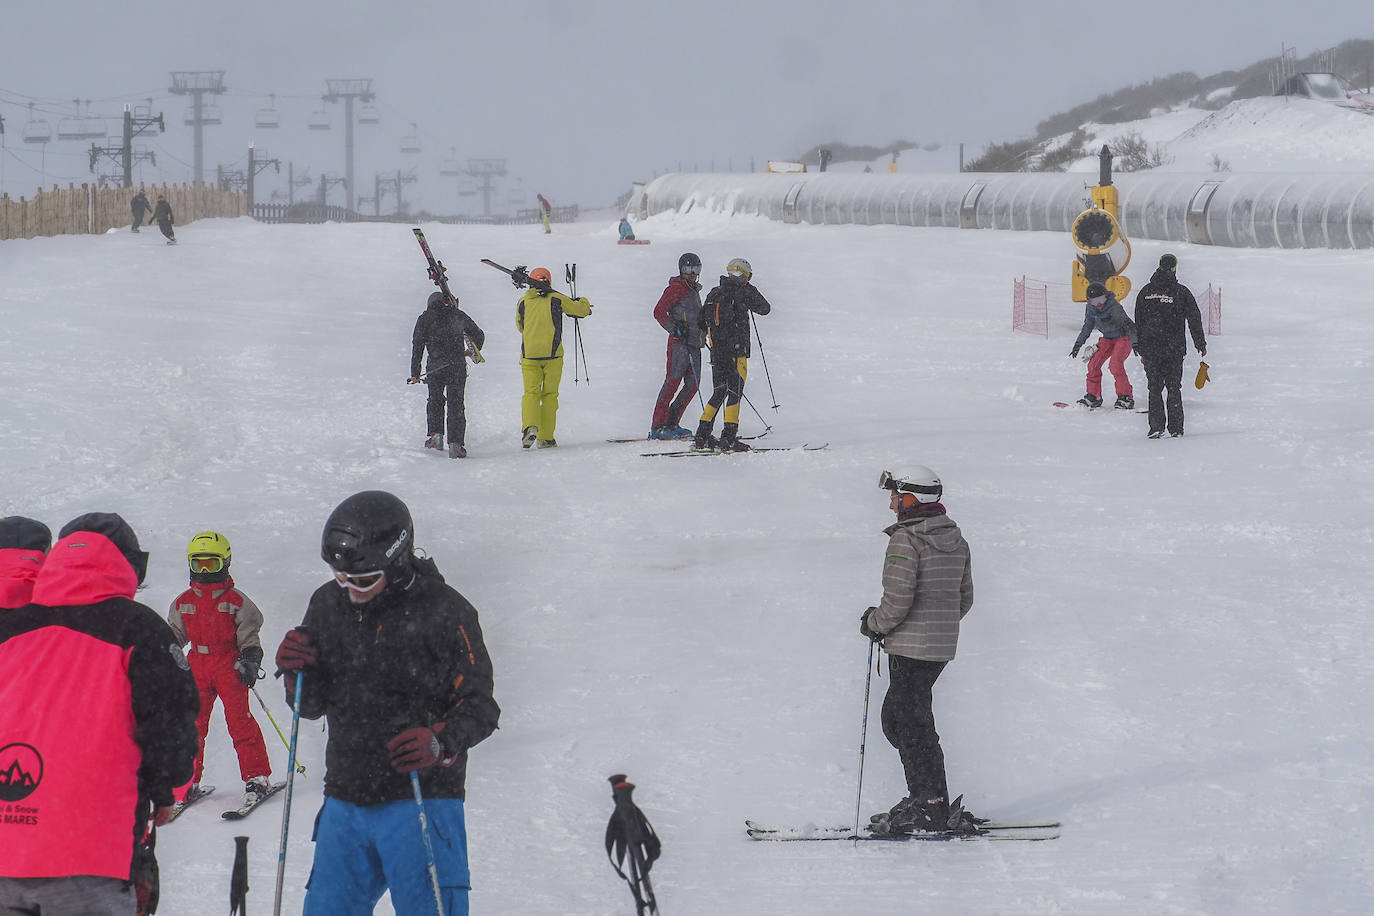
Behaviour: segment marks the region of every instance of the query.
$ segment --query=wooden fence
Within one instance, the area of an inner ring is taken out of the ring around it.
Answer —
[[[39,190],[32,199],[11,200],[8,195],[0,196],[0,240],[71,234],[102,234],[112,228],[124,228],[132,225],[130,202],[137,192],[134,188],[100,188],[84,184],[63,189],[56,186],[50,191]],[[222,190],[200,184],[196,185],[144,185],[144,192],[154,206],[158,195],[165,196],[173,211],[175,225],[181,227],[202,218],[242,216],[246,211],[246,195],[242,192]]]

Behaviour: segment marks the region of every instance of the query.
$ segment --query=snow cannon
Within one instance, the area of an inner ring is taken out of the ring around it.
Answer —
[[[1087,286],[1095,282],[1101,282],[1123,303],[1131,288],[1130,280],[1123,274],[1131,259],[1130,245],[1121,228],[1117,192],[1111,180],[1111,150],[1105,144],[1099,154],[1100,164],[1099,185],[1090,188],[1092,205],[1076,218],[1071,227],[1071,236],[1079,252],[1073,261],[1071,280],[1073,301],[1085,303]]]

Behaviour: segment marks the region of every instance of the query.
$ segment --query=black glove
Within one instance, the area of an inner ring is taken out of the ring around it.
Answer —
[[[430,727],[416,727],[404,730],[388,742],[387,747],[391,766],[399,773],[406,774],[436,765],[446,766],[451,764],[456,754],[445,757],[445,749],[439,737],[445,726],[445,722],[438,722]]]
[[[239,661],[235,665],[240,681],[247,687],[252,687],[260,677],[260,665],[264,654],[261,647],[251,646],[241,649]]]
[[[870,607],[861,615],[860,631],[861,635],[873,641],[880,641],[885,638],[885,634],[878,632],[870,627],[869,620],[870,616],[876,611],[876,607]]]
[[[1079,346],[1074,346],[1071,350],[1069,354],[1071,358],[1075,358],[1078,356],[1080,348]]]

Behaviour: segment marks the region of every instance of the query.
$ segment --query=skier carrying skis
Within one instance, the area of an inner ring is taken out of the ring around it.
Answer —
[[[593,306],[585,297],[571,298],[551,290],[552,276],[546,268],[538,267],[527,272],[532,284],[517,303],[516,327],[521,333],[521,361],[523,384],[521,407],[522,447],[527,449],[534,445],[540,448],[556,447],[555,431],[563,366],[563,319],[565,315],[580,319],[590,316]]]
[[[1123,362],[1134,350],[1136,343],[1136,327],[1114,295],[1100,281],[1088,285],[1084,323],[1070,353],[1070,358],[1076,358],[1081,348],[1095,327],[1101,334],[1097,348],[1088,362],[1086,381],[1087,393],[1077,402],[1092,409],[1102,406],[1102,364],[1110,360],[1109,366],[1114,378],[1117,397],[1114,407],[1120,409],[1134,409],[1133,390]]]
[[[30,602],[34,584],[52,540],[50,530],[41,522],[20,516],[0,517],[0,611],[22,607]]]
[[[131,200],[132,232],[139,232],[144,222],[144,214],[153,209],[143,189],[141,187]]]
[[[1184,414],[1181,390],[1184,358],[1187,352],[1185,322],[1199,356],[1205,357],[1207,350],[1200,311],[1194,296],[1176,277],[1178,259],[1174,254],[1163,254],[1149,283],[1139,291],[1135,305],[1139,352],[1147,377],[1149,413],[1149,439],[1161,438],[1166,428],[1172,438],[1184,434]]]
[[[158,613],[132,599],[146,575],[147,557],[130,525],[115,513],[88,513],[65,524],[38,573],[30,605],[0,613],[0,773],[7,773],[6,814],[0,823],[0,912],[8,914],[134,914],[138,907],[133,868],[149,850],[137,841],[147,835],[149,819],[161,826],[173,815],[174,788],[190,779],[196,750],[197,688],[173,634]]]
[[[469,873],[464,808],[467,752],[497,729],[500,710],[493,697],[493,676],[476,609],[444,580],[433,560],[416,554],[413,523],[407,504],[389,492],[366,491],[349,496],[334,509],[323,528],[321,552],[334,577],[313,592],[301,626],[286,633],[275,658],[284,673],[288,703],[295,700],[296,672],[302,672],[301,716],[328,719],[324,804],[316,819],[314,863],[304,902],[304,916],[355,916],[369,913],[388,888],[395,911],[403,916],[435,912],[436,903],[410,774],[418,773],[445,914],[457,916],[468,914]]]
[[[768,315],[772,306],[751,283],[753,272],[750,263],[741,257],[730,260],[718,285],[707,295],[698,325],[707,334],[712,374],[713,391],[703,410],[694,438],[693,449],[705,449],[714,446],[725,452],[749,451],[751,447],[737,438],[739,406],[747,376],[747,360],[751,352],[751,314]],[[717,443],[711,435],[714,418],[724,404],[724,418],[721,436]]]
[[[158,194],[157,203],[150,221],[157,222],[160,230],[167,240],[168,245],[176,243],[173,227],[174,218],[172,210],[164,195]]]
[[[705,332],[700,325],[702,304],[698,279],[701,269],[701,260],[695,253],[686,252],[679,259],[679,274],[671,278],[653,310],[654,319],[668,332],[665,378],[653,409],[649,439],[684,439],[692,437],[692,432],[680,426],[681,419],[692,398],[697,394],[701,372],[701,349],[705,342]]]
[[[918,830],[966,829],[977,821],[959,807],[950,805],[944,760],[932,708],[932,687],[956,652],[960,623],[973,604],[970,548],[956,523],[947,516],[942,500],[942,482],[930,468],[918,465],[896,472],[882,471],[878,485],[891,493],[890,506],[898,521],[884,530],[888,536],[882,574],[883,597],[878,607],[869,607],[861,617],[860,634],[880,643],[889,656],[890,684],[880,713],[884,734],[900,755],[909,794],[887,812],[873,816],[870,832],[891,835]]]
[[[225,721],[236,751],[245,794],[241,803],[246,809],[255,806],[269,795],[271,766],[262,733],[249,707],[249,692],[259,678],[263,651],[259,635],[264,617],[253,601],[236,587],[230,573],[232,552],[229,540],[217,531],[204,531],[191,538],[187,550],[190,586],[172,601],[167,618],[179,645],[184,648],[199,692],[200,710],[197,720],[198,744],[188,799],[198,795],[203,772],[204,745],[215,700],[222,702]]]
[[[466,422],[464,398],[467,378],[467,344],[469,337],[478,352],[485,344],[484,332],[469,315],[460,309],[456,297],[450,300],[440,291],[429,294],[426,310],[418,317],[413,330],[409,385],[421,382],[421,360],[428,349],[427,373],[424,378],[429,390],[426,412],[428,434],[425,442],[426,448],[443,449],[445,442],[445,415],[447,411],[448,451],[450,458],[466,458],[465,438]]]

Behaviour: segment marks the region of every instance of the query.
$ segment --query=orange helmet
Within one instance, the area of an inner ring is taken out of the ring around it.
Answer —
[[[540,281],[547,283],[551,283],[552,279],[551,275],[548,269],[542,267],[538,267],[529,271],[529,276],[531,280]]]

